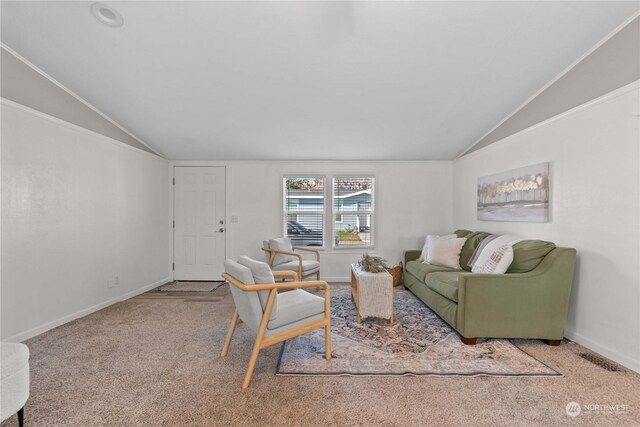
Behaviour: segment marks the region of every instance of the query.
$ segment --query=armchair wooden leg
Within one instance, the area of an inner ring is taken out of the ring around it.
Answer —
[[[320,278],[320,274],[319,270],[316,274],[316,278],[319,282]]]
[[[261,345],[262,337],[260,333],[255,342],[251,355],[249,362],[248,368],[244,377],[242,388],[245,389],[249,386],[255,367],[259,353]]]
[[[324,309],[326,322],[325,327],[325,358],[327,361],[331,360],[331,327],[330,329],[331,321],[331,295],[330,288],[326,287],[325,294]]]
[[[230,344],[237,325],[239,322],[239,316],[237,310],[235,310],[233,315],[231,323],[227,334],[221,355],[221,357],[225,357],[227,355]]]
[[[328,320],[326,325],[325,328],[325,358],[327,361],[331,360],[331,334],[330,321]]]

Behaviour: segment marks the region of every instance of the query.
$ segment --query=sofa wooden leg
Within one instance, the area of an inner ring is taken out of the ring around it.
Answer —
[[[17,412],[19,427],[23,427],[24,425],[24,407],[23,407]]]
[[[471,338],[461,337],[461,341],[466,345],[476,345],[477,341],[477,338]]]
[[[562,340],[558,340],[542,339],[541,341],[550,346],[559,346]]]

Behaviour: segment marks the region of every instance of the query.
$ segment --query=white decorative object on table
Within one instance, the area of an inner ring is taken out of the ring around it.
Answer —
[[[387,319],[393,324],[393,278],[388,272],[374,273],[365,272],[356,264],[352,264],[351,269],[351,295],[356,305],[357,319],[358,324],[364,317],[377,317]]]

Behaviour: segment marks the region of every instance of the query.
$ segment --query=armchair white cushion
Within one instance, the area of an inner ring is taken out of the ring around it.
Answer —
[[[281,327],[288,326],[301,320],[308,321],[317,315],[324,316],[324,298],[312,294],[302,289],[298,289],[282,293],[277,295],[278,308],[276,316],[270,320],[267,327],[267,331],[272,332]]]
[[[253,279],[253,283],[266,284],[270,284],[275,283],[273,274],[267,263],[256,261],[246,256],[242,256],[238,259],[238,263],[250,269]],[[266,307],[269,296],[269,291],[259,291],[258,295],[263,311]],[[277,313],[278,299],[274,301],[270,319],[274,319]],[[263,315],[260,312],[260,317]]]
[[[20,425],[22,425],[23,409],[28,399],[30,387],[29,380],[29,350],[26,345],[19,343],[2,342],[0,345],[0,422],[17,413],[19,414]]]
[[[288,238],[284,237],[282,238],[278,238],[272,239],[266,242],[266,248],[274,249],[276,250],[288,252],[293,252],[293,246],[291,240]],[[290,255],[280,254],[276,254],[274,258],[272,266],[276,266],[283,263],[297,261],[296,257]]]
[[[254,332],[258,332],[263,315],[263,309],[260,302],[259,297],[257,292],[244,291],[230,284],[230,288],[235,305],[238,317]],[[249,286],[254,284],[253,276],[250,269],[240,264],[233,260],[227,259],[224,264],[226,273],[241,282]]]

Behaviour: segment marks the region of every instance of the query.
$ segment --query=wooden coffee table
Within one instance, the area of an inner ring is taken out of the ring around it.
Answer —
[[[369,317],[376,317],[388,319],[392,325],[394,321],[393,306],[393,278],[388,272],[376,273],[371,273],[363,271],[357,264],[351,264],[351,296],[356,305],[356,319],[359,324],[362,318]]]

